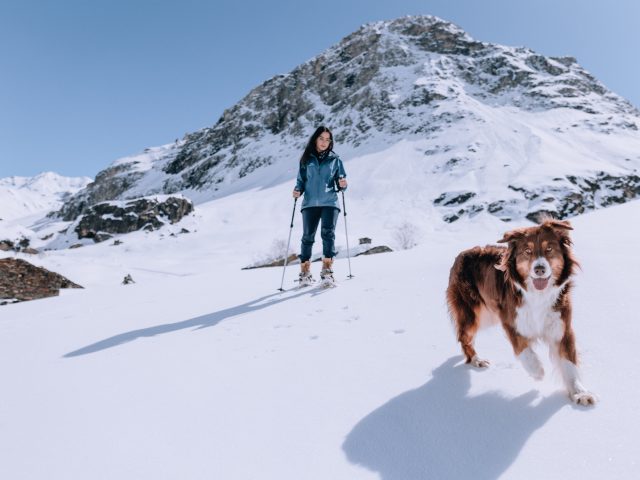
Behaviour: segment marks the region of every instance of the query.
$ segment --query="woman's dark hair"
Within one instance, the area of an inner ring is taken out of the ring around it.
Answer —
[[[326,152],[332,152],[334,144],[333,141],[333,136],[331,132],[327,127],[323,126],[319,126],[313,134],[309,140],[305,149],[300,159],[300,163],[305,166],[309,157],[312,153],[316,153],[316,141],[319,136],[323,133],[329,133],[330,138],[330,142]]]

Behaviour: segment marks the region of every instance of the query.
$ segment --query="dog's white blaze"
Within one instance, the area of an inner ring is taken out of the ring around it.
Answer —
[[[516,311],[515,325],[518,332],[525,337],[533,339],[560,339],[564,333],[564,325],[561,320],[559,313],[551,310],[563,288],[565,284],[558,286],[550,285],[542,291],[536,290],[533,285],[531,278],[527,278],[527,290],[520,289],[523,296],[523,303]],[[550,278],[550,282],[554,281]]]
[[[560,312],[551,311],[547,316],[546,322],[544,327],[544,338],[547,343],[551,344],[555,342],[559,342],[564,335],[565,331],[565,325],[561,318]]]

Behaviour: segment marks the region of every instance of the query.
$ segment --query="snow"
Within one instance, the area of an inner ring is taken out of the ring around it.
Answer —
[[[31,215],[37,215],[41,216],[60,207],[65,199],[85,187],[92,180],[87,177],[64,177],[52,172],[44,172],[34,177],[10,177],[0,179],[0,220],[7,221]]]
[[[574,323],[584,382],[601,400],[593,409],[572,405],[542,346],[537,347],[548,375],[540,382],[529,378],[498,327],[480,332],[476,344],[479,355],[492,363],[484,372],[464,365],[446,309],[444,294],[452,261],[460,250],[497,241],[506,230],[526,225],[525,215],[551,196],[566,196],[574,187],[567,176],[635,175],[640,167],[638,113],[617,95],[562,97],[564,108],[552,108],[518,89],[497,95],[486,93],[497,77],[485,73],[487,84],[462,82],[456,70],[479,67],[463,57],[416,52],[414,66],[385,68],[368,87],[399,105],[420,89],[447,99],[390,111],[384,123],[394,131],[373,131],[337,145],[350,182],[346,196],[351,257],[348,261],[343,216],[337,230],[336,290],[294,289],[297,265],[286,268],[284,293],[278,293],[283,268],[241,270],[260,259],[272,258],[288,239],[297,159],[306,139],[289,134],[266,133],[239,149],[242,157],[274,161],[237,180],[242,164],[219,166],[224,175],[212,168],[205,189],[181,190],[180,177],[164,171],[189,138],[116,160],[109,174],[140,177],[117,201],[160,194],[172,185],[197,205],[194,214],[153,232],[138,231],[96,244],[91,239],[77,240],[72,223],[43,216],[60,206],[63,196],[87,184],[63,181],[51,173],[35,179],[0,179],[0,240],[28,237],[39,255],[0,251],[0,258],[14,256],[64,275],[85,289],[63,290],[59,297],[0,306],[0,478],[16,479],[351,479],[635,479],[638,475],[636,393],[640,393],[635,340],[640,333],[633,303],[640,277],[638,201],[573,217],[575,252],[582,265],[574,294]],[[573,64],[556,83],[529,66],[531,50],[496,46],[485,59],[509,57],[503,68],[534,72],[537,92],[557,99],[559,85],[584,81],[584,70]],[[348,109],[335,115],[314,91],[305,96],[314,111],[342,126],[363,120]],[[468,205],[445,203],[472,192],[472,203],[486,207],[447,224],[442,217]],[[386,46],[407,52],[406,39],[380,22],[363,28],[386,34]],[[383,244],[394,248],[394,253],[354,257],[355,253]],[[298,252],[301,233],[300,213],[296,212],[291,245]],[[506,202],[498,215],[487,207],[498,200]],[[542,193],[537,201],[524,197],[520,189]],[[357,245],[360,237],[371,237],[372,245]],[[128,273],[137,283],[121,285]],[[339,44],[322,55],[337,55]],[[322,252],[318,237],[314,257]]]
[[[481,332],[476,343],[479,354],[492,362],[489,370],[479,371],[464,365],[446,310],[444,293],[452,260],[461,249],[497,241],[504,231],[524,224],[502,222],[487,213],[446,225],[419,189],[380,162],[370,181],[387,178],[386,186],[369,185],[378,198],[366,197],[364,169],[356,162],[346,164],[351,182],[346,196],[351,247],[364,235],[373,238],[372,246],[392,243],[394,231],[406,220],[420,227],[417,248],[350,259],[354,279],[347,280],[343,218],[338,223],[337,242],[343,256],[334,263],[339,288],[293,290],[296,267],[286,268],[284,293],[278,293],[282,268],[240,270],[278,239],[287,238],[292,205],[289,184],[244,191],[198,205],[193,215],[157,231],[118,236],[123,245],[105,242],[72,250],[51,250],[36,256],[13,254],[66,276],[86,289],[63,291],[60,297],[0,306],[0,354],[2,394],[0,405],[0,479],[160,479],[164,478],[285,479],[348,479],[499,478],[636,479],[639,418],[634,394],[640,393],[635,339],[640,334],[634,304],[640,261],[636,253],[640,232],[631,220],[640,214],[640,201],[601,210],[573,219],[575,252],[582,264],[574,295],[574,322],[584,382],[601,400],[593,409],[571,405],[543,349],[539,348],[548,376],[538,383],[527,376],[498,327]],[[406,212],[375,207],[400,194]],[[302,230],[298,212],[291,239],[296,251]],[[121,286],[125,274],[131,273],[136,284]],[[408,154],[414,146],[408,142],[394,147]],[[383,157],[372,156],[360,161],[374,164]]]

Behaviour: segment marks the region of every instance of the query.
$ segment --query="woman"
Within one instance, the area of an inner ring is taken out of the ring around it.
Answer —
[[[301,262],[301,271],[299,275],[300,286],[308,285],[313,281],[310,271],[310,259],[318,225],[321,221],[321,235],[323,246],[323,253],[321,277],[322,282],[330,283],[334,281],[332,268],[333,258],[336,253],[334,249],[335,229],[340,210],[338,204],[337,191],[347,189],[346,173],[342,162],[333,151],[333,139],[331,131],[323,126],[319,126],[311,137],[301,157],[296,185],[293,191],[293,197],[297,198],[304,194],[301,210],[303,219],[303,234],[301,242],[301,253],[299,257]]]

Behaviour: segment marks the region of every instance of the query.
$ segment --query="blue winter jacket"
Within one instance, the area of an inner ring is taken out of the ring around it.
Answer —
[[[320,159],[314,154],[310,155],[305,165],[301,164],[298,173],[295,189],[304,194],[301,210],[310,207],[333,207],[339,210],[338,197],[338,180],[342,177],[346,178],[346,173],[342,162],[338,156],[333,152],[329,152]]]

